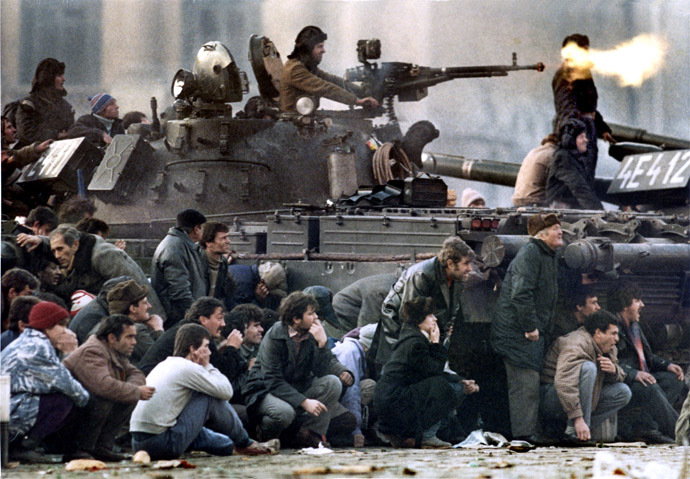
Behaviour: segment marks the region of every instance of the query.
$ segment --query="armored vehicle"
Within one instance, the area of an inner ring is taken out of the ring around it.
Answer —
[[[428,121],[402,135],[394,110],[394,101],[420,101],[432,85],[456,79],[506,75],[519,70],[544,70],[543,63],[519,66],[515,54],[510,65],[446,68],[433,68],[398,62],[375,63],[381,53],[379,40],[358,41],[359,66],[348,70],[345,76],[361,94],[381,101],[379,109],[315,110],[315,99],[301,98],[296,113],[283,113],[276,109],[282,59],[268,37],[251,36],[248,55],[262,96],[250,99],[242,111],[233,112],[232,103],[240,101],[248,90],[248,76],[237,68],[229,49],[220,42],[208,42],[200,48],[192,71],[178,70],[171,87],[175,102],[159,123],[157,115],[150,131],[117,136],[102,158],[77,142],[72,146],[75,160],[66,153],[57,159],[40,162],[22,177],[24,187],[74,194],[78,191],[97,200],[97,216],[111,224],[111,237],[127,239],[127,251],[147,269],[155,248],[182,208],[197,208],[210,219],[230,223],[235,262],[280,261],[286,267],[290,290],[321,283],[336,291],[362,277],[385,272],[399,272],[411,263],[434,255],[446,237],[458,235],[474,248],[486,267],[501,271],[527,239],[527,218],[538,211],[553,211],[560,216],[565,233],[564,264],[577,282],[582,274],[597,273],[597,289],[605,290],[615,278],[631,278],[644,290],[647,317],[655,344],[677,350],[690,344],[690,254],[687,207],[690,152],[643,153],[626,157],[616,178],[602,187],[621,204],[645,202],[664,209],[644,212],[549,210],[533,208],[466,209],[447,205],[447,186],[439,177],[421,173],[446,174],[513,185],[518,165],[476,162],[469,166],[461,158],[438,155],[422,164],[422,148],[439,134]],[[473,321],[489,322],[496,284],[488,282],[472,298],[487,302],[466,315]],[[680,205],[686,212],[670,211]]]

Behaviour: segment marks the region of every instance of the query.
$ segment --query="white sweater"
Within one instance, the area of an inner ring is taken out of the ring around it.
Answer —
[[[172,356],[160,363],[150,372],[146,379],[146,384],[156,389],[152,398],[147,401],[139,401],[132,414],[130,421],[130,431],[154,434],[159,434],[176,424],[177,418],[189,401],[193,392],[197,391],[222,400],[230,400],[233,394],[233,389],[228,379],[214,367],[210,364],[204,367],[184,358]]]

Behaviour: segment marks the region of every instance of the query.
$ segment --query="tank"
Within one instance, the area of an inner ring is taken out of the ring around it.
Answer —
[[[448,206],[448,192],[440,174],[513,186],[519,165],[445,155],[429,155],[422,161],[424,146],[439,135],[431,123],[424,120],[403,135],[394,112],[395,101],[421,101],[429,92],[429,88],[446,81],[513,74],[522,70],[543,72],[544,64],[519,65],[515,54],[508,65],[434,68],[399,62],[376,63],[382,49],[379,40],[360,40],[356,46],[361,65],[347,70],[345,77],[356,84],[360,94],[375,97],[382,105],[378,109],[317,110],[313,99],[301,98],[296,113],[282,113],[276,108],[282,58],[269,38],[253,35],[249,43],[249,58],[261,96],[249,100],[241,112],[232,108],[248,91],[248,76],[237,68],[230,50],[220,42],[207,42],[199,51],[192,71],[178,70],[170,87],[175,100],[159,121],[152,101],[154,123],[150,129],[116,137],[101,157],[90,151],[60,164],[64,175],[44,163],[23,186],[43,190],[59,185],[58,195],[81,193],[96,199],[98,217],[111,224],[111,237],[127,239],[127,252],[149,272],[152,254],[180,209],[193,207],[212,220],[230,223],[234,261],[248,263],[275,259],[285,266],[291,291],[320,283],[335,292],[362,277],[389,272],[399,273],[414,262],[434,256],[447,236],[460,235],[499,276],[527,237],[527,219],[536,212],[556,212],[562,220],[567,244],[562,258],[570,276],[595,275],[602,292],[615,278],[629,278],[639,283],[645,293],[645,316],[654,330],[648,335],[655,345],[675,351],[690,344],[690,255],[688,250],[687,179],[690,173],[688,152],[663,150],[670,145],[687,147],[660,136],[660,144],[621,159],[624,172],[610,180],[598,180],[597,187],[604,200],[623,205],[642,194],[651,206],[661,205],[664,209],[638,213],[520,208],[471,209]],[[487,283],[480,314],[472,320],[489,323],[495,290]],[[648,182],[645,188],[634,186],[648,176],[644,167],[651,167],[668,188]],[[389,182],[384,170],[392,163]]]

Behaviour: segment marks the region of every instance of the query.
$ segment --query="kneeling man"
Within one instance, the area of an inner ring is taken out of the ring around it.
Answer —
[[[587,441],[591,439],[591,431],[627,404],[631,397],[630,388],[622,382],[626,375],[618,364],[616,345],[618,338],[618,329],[616,317],[604,310],[600,310],[587,317],[583,326],[569,334],[559,337],[551,347],[545,359],[541,375],[542,389],[542,412],[546,420],[567,420],[566,437],[573,440]]]

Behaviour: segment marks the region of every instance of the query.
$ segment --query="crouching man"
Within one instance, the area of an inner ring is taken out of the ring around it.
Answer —
[[[353,375],[335,357],[327,347],[327,337],[316,312],[317,302],[313,296],[300,292],[293,292],[283,300],[279,309],[280,321],[271,328],[261,343],[256,361],[250,372],[243,390],[249,414],[257,420],[262,438],[277,437],[296,420],[300,427],[294,439],[294,447],[317,447],[319,442],[326,442],[325,435],[329,428],[331,413],[341,395],[342,385],[351,386],[354,380]]]
[[[566,440],[575,444],[590,440],[592,430],[614,415],[630,401],[632,395],[629,387],[622,382],[626,375],[618,364],[616,344],[618,340],[618,329],[616,317],[604,310],[600,310],[587,317],[583,326],[569,334],[559,337],[551,347],[545,359],[541,375],[542,413],[546,421],[567,421],[565,432]]]
[[[239,418],[228,402],[234,393],[228,379],[209,363],[211,352],[208,346],[213,337],[205,327],[194,323],[182,325],[176,334],[173,355],[157,365],[147,377],[147,384],[156,389],[156,394],[148,401],[138,403],[132,414],[130,425],[133,451],[146,450],[153,459],[175,459],[188,450],[197,450],[220,456],[232,455],[234,450],[240,454],[254,455],[274,453],[279,447],[279,441],[260,444],[250,439]]]
[[[87,452],[97,459],[116,462],[127,458],[127,456],[114,452],[113,447],[117,435],[123,425],[127,423],[137,402],[149,400],[154,394],[155,388],[147,386],[144,374],[130,363],[129,359],[136,344],[136,331],[134,322],[127,316],[120,314],[114,314],[103,319],[96,334],[92,336],[81,346],[64,360],[65,365],[79,382],[89,391],[90,399],[87,405],[79,412],[74,431],[77,450]]]

